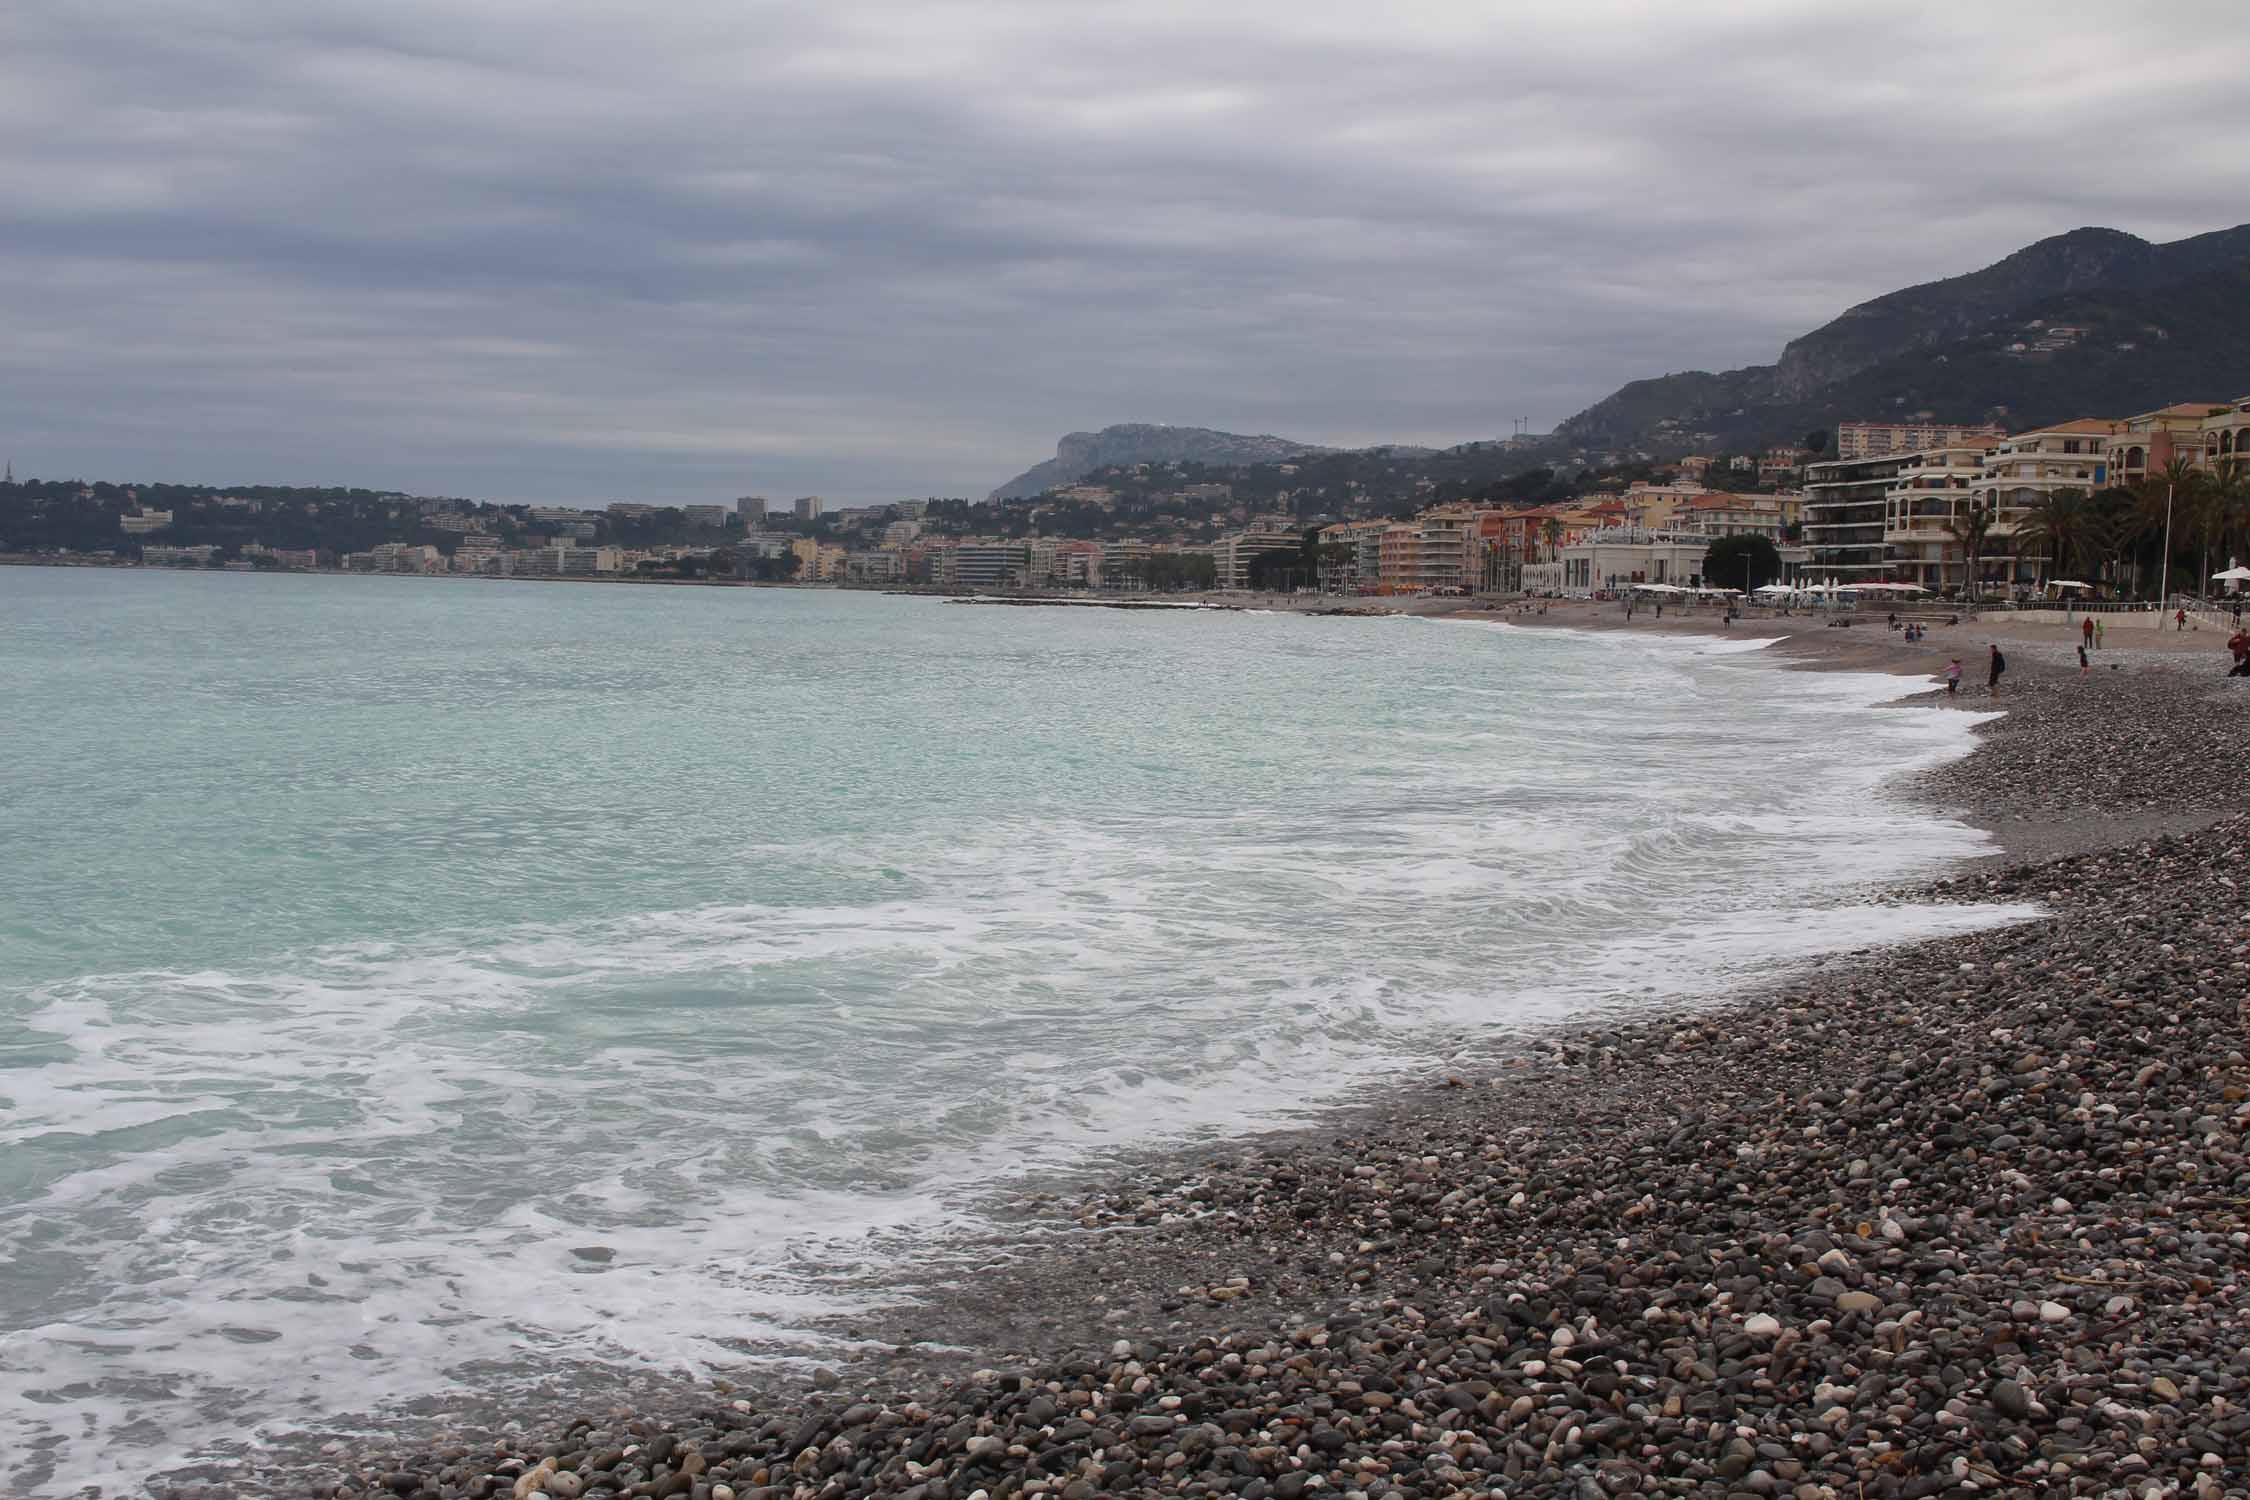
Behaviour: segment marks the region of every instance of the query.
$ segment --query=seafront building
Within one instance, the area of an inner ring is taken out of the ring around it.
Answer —
[[[1214,546],[1215,587],[1222,589],[1243,589],[1249,587],[1249,566],[1256,557],[1271,552],[1298,552],[1301,546],[1302,530],[1284,522],[1268,520],[1260,522],[1241,532],[1222,537]]]
[[[2250,395],[2217,406],[2203,423],[2204,462],[2214,468],[2250,467]]]
[[[2198,467],[2214,467],[2222,460],[2236,462],[2242,427],[2250,418],[2242,408],[2250,405],[2250,399],[2236,402],[2185,402],[2122,420],[2107,449],[2112,483],[2129,485],[2165,472],[2176,459]]]
[[[1463,505],[1433,507],[1410,521],[1392,524],[1381,533],[1378,543],[1379,591],[1388,595],[1460,591],[1471,573],[1470,550],[1476,531],[1476,509]]]
[[[1907,456],[1886,490],[1882,538],[1893,581],[1912,583],[1934,590],[1968,584],[1965,543],[1961,529],[1966,508],[1974,503],[1987,449],[1982,445],[1940,446]],[[2013,529],[1994,526],[1985,552],[2004,553]]]
[[[1022,542],[965,541],[950,549],[953,565],[951,582],[960,588],[989,589],[1022,586],[1029,570],[1029,548]]]
[[[1813,577],[1841,582],[1884,581],[1889,570],[1883,530],[1891,485],[1914,460],[1914,454],[1892,453],[1811,464],[1807,470],[1803,531]]]
[[[1714,537],[1702,532],[1647,529],[1625,526],[1592,532],[1561,549],[1561,589],[1571,592],[1619,589],[1639,582],[1688,587],[1702,585],[1704,561]]]
[[[2086,497],[2112,483],[2108,448],[2124,427],[2123,422],[2094,418],[2067,422],[2013,436],[1991,449],[1983,458],[1976,489],[1977,500],[1992,513],[1992,537],[2003,557],[2026,516],[2064,490]],[[2044,575],[2042,559],[2027,559],[2023,567],[2010,566],[2007,581],[2036,583]]]

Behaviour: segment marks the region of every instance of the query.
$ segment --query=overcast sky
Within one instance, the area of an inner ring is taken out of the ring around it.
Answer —
[[[2167,240],[2250,217],[2250,28],[2238,0],[2168,4],[1736,0],[1413,3],[857,0],[782,6],[735,0],[7,0],[0,4],[0,456],[41,477],[357,484],[520,501],[979,494],[1050,452],[1062,431],[1134,420],[1276,432],[1310,441],[1448,443],[1551,425],[1632,377],[1771,360],[1784,341],[1872,294],[1983,265],[2036,238],[2093,222]]]

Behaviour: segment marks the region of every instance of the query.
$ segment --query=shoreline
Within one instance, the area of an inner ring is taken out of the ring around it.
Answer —
[[[2116,1259],[2124,1189],[2020,1128],[1992,1128],[1979,1147],[1966,1121],[2005,1124],[2084,1111],[2058,1073],[2092,1070],[2137,1128],[2141,1151],[2216,1154],[2241,1193],[2242,973],[2239,893],[2250,828],[2190,792],[2215,758],[2176,768],[2144,755],[2074,773],[2057,748],[2191,714],[2191,733],[2221,734],[2250,698],[2155,665],[2101,698],[2034,659],[2016,672],[1971,755],[1915,778],[1914,794],[1969,810],[2009,851],[1887,898],[2039,900],[2051,918],[1812,962],[1777,986],[1745,987],[1679,1014],[1566,1022],[1279,1133],[1127,1155],[1060,1183],[1018,1185],[1003,1229],[953,1246],[888,1314],[824,1320],[812,1331],[887,1347],[807,1389],[770,1369],[756,1388],[671,1386],[629,1417],[592,1387],[579,1410],[472,1414],[456,1436],[403,1448],[364,1438],[322,1455],[286,1442],[244,1471],[183,1471],[175,1492],[454,1495],[508,1493],[545,1458],[570,1461],[543,1492],[805,1500],[893,1492],[920,1500],[1193,1492],[1263,1496],[1614,1493],[1878,1494],[2114,1491],[2154,1477],[2242,1485],[2250,1368],[2243,1368],[2242,1247],[2132,1245],[2138,1287],[2166,1256],[2208,1259],[2211,1304],[2120,1311],[2066,1278]],[[2164,1374],[2111,1346],[2092,1368],[2111,1383],[2084,1403],[2070,1354],[2132,1325],[2166,1330]],[[2043,981],[2082,966],[2144,977],[2072,1012]],[[1916,1165],[1889,1179],[1836,1155],[1829,1130]],[[2132,1044],[2185,1026],[2222,1047],[2203,1063]],[[1817,639],[1785,653],[1792,667],[1876,668]],[[2204,1133],[2137,1102],[2213,1094]],[[2205,1210],[2175,1183],[2141,1190],[2181,1225]],[[2164,819],[2210,829],[2203,838],[2118,847]],[[2215,1332],[2233,1337],[2233,1365],[2185,1369],[2172,1345],[2218,1354]],[[2015,1036],[2017,1005],[2064,1021],[2062,1037]],[[2176,1069],[2117,1077],[2110,1048]],[[2164,939],[2199,932],[2218,957],[2192,960]],[[2077,1416],[2116,1400],[2132,1400],[2133,1424]],[[1928,1391],[1914,1382],[1973,1366],[1974,1378]],[[2053,1201],[2102,1203],[2095,1225]]]

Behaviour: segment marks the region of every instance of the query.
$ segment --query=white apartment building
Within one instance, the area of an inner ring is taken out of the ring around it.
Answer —
[[[1687,500],[1674,514],[1666,530],[1694,532],[1712,538],[1734,535],[1756,535],[1766,537],[1778,547],[1784,543],[1788,521],[1785,509],[1776,497],[1710,492]]]
[[[796,518],[802,520],[815,520],[823,514],[824,504],[823,498],[816,495],[797,498],[793,503],[793,512]]]
[[[724,505],[689,505],[682,508],[683,517],[687,525],[721,530],[727,525],[729,513]]]
[[[1382,535],[1394,522],[1368,520],[1333,524],[1322,529],[1320,539],[1323,546],[1335,545],[1350,548],[1349,554],[1332,563],[1324,563],[1320,587],[1331,592],[1344,592],[1376,587],[1380,579]]]
[[[122,513],[120,517],[121,530],[127,535],[142,535],[169,527],[172,523],[174,512],[167,510],[146,509]]]
[[[1936,447],[1907,457],[1887,485],[1883,528],[1884,554],[1894,581],[1918,584],[1932,591],[1969,584],[1965,547],[1954,527],[1974,500],[1990,445],[1979,443]],[[1991,530],[1980,569],[2006,556],[2010,529],[1997,521]]]
[[[1616,589],[1639,583],[1659,583],[1685,587],[1701,584],[1704,561],[1713,537],[1693,531],[1654,531],[1626,526],[1594,531],[1561,549],[1561,588],[1571,592]],[[1532,569],[1526,566],[1527,588]]]
[[[1842,460],[1910,453],[1943,447],[1990,445],[2005,439],[2004,429],[1988,425],[1941,424],[1928,422],[1887,423],[1864,421],[1849,421],[1838,424],[1835,458]]]
[[[1022,586],[1028,574],[1028,550],[1023,543],[983,540],[963,540],[952,549],[953,581],[957,587],[981,589]]]
[[[2110,419],[2082,419],[2008,437],[1991,448],[1982,461],[1979,490],[2002,513],[2026,509],[2059,490],[2072,489],[2088,495],[2110,483],[2110,461],[2106,450],[2123,425]]]
[[[158,545],[144,546],[140,558],[144,565],[179,566],[183,565],[202,566],[207,564],[220,548],[212,544],[199,544],[187,546],[166,546]]]
[[[566,577],[614,574],[622,571],[622,551],[614,547],[587,548],[558,543],[554,546],[527,550],[519,555],[516,572],[528,576],[553,576]]]
[[[1099,579],[1102,585],[1110,587],[1133,587],[1143,577],[1153,549],[1148,542],[1134,539],[1108,541],[1100,544]]]
[[[2112,483],[2110,447],[2125,427],[2122,422],[2092,417],[2008,437],[1985,453],[1974,490],[1980,502],[1994,511],[1990,548],[1995,561],[2008,561],[2008,581],[2036,583],[2050,571],[2046,558],[2013,559],[2012,538],[2027,512],[2061,490],[2072,490],[2086,497]]]

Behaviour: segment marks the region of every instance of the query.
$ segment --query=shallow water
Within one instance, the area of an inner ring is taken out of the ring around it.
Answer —
[[[832,593],[10,569],[0,582],[0,830],[0,1489],[31,1496],[122,1490],[218,1439],[419,1396],[472,1360],[488,1384],[564,1355],[684,1369],[731,1357],[725,1344],[834,1307],[818,1268],[960,1219],[980,1188],[1102,1150],[1285,1120],[1461,1034],[1697,992],[1814,953],[1992,921],[1994,912],[1861,906],[1833,914],[1852,889],[1989,849],[1976,832],[1873,792],[1881,776],[1965,751],[1973,716],[1878,709],[1897,679],[1778,672],[1743,641],[1593,638],[1451,622],[980,608]]]

